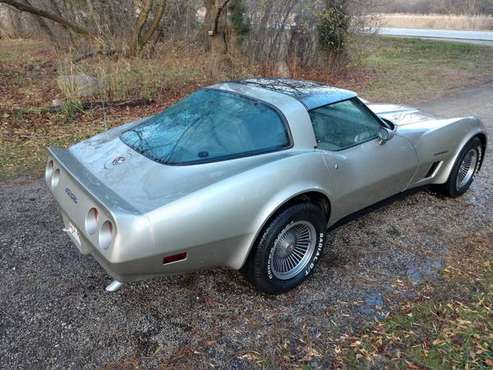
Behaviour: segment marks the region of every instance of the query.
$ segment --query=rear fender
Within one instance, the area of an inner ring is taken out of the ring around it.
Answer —
[[[282,207],[298,196],[308,193],[318,193],[326,197],[330,201],[331,197],[330,193],[328,193],[320,186],[316,184],[304,182],[299,182],[301,183],[294,184],[277,193],[267,202],[253,222],[252,229],[258,230],[244,244],[238,251],[232,260],[230,260],[229,267],[236,269],[240,269],[246,261],[255,243],[260,236],[265,227],[276,213]]]

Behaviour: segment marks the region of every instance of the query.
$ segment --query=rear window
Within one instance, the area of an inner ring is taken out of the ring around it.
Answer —
[[[266,104],[237,94],[211,89],[203,89],[178,102],[161,113],[147,119],[137,126],[121,134],[121,140],[138,152],[155,161],[168,164],[180,164],[208,162],[280,150],[289,146],[289,136],[285,125],[279,114],[272,108]]]

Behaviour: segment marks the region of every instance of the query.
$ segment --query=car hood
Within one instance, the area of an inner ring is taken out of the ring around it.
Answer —
[[[379,116],[383,118],[387,119],[398,126],[403,126],[411,124],[420,123],[437,119],[435,116],[425,113],[415,108],[406,106],[399,105],[385,104],[369,104],[368,107],[375,113]]]
[[[78,181],[83,182],[90,177],[95,178],[109,191],[113,192],[141,213],[145,213],[165,205],[187,195],[238,174],[277,160],[294,155],[293,151],[286,151],[248,157],[225,161],[201,164],[177,166],[158,163],[136,152],[119,139],[119,134],[139,122],[118,127],[74,145],[67,150],[71,155],[85,170],[78,170]]]

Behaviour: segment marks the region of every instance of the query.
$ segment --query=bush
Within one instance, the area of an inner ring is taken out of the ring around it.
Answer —
[[[336,5],[326,8],[319,16],[319,22],[317,27],[319,47],[323,51],[331,53],[340,54],[344,51],[346,36],[347,35],[350,23],[350,17],[346,12],[344,5]]]

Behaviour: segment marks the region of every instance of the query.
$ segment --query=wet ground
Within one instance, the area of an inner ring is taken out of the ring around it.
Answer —
[[[421,286],[428,281],[439,285],[443,268],[463,256],[470,258],[475,255],[475,245],[493,243],[493,164],[490,145],[482,172],[466,195],[458,199],[445,199],[425,190],[401,195],[350,220],[331,231],[327,252],[313,277],[297,289],[285,295],[274,297],[259,294],[236,272],[222,269],[131,284],[114,294],[105,293],[104,286],[110,279],[92,258],[81,256],[61,229],[61,221],[54,202],[41,180],[19,179],[0,185],[0,368],[95,368],[105,366],[110,368],[174,366],[187,367],[193,363],[197,367],[250,368],[255,365],[267,366],[284,361],[310,364],[315,367],[331,365],[335,349],[335,339],[343,333],[385,317],[394,305],[417,298]],[[427,110],[447,116],[475,114],[481,117],[493,136],[493,84],[467,91],[422,106]]]

